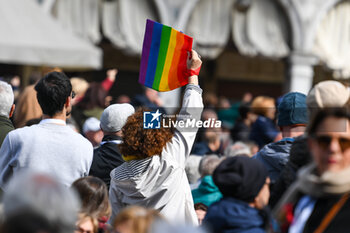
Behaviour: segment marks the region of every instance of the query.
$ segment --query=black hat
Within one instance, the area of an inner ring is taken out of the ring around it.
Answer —
[[[246,156],[237,156],[233,157],[230,157],[222,161],[218,167],[214,170],[213,177],[214,182],[225,197],[232,197],[244,201],[248,202],[252,202],[258,194],[265,183],[268,176],[268,172],[264,166],[261,162],[255,159],[250,158]]]

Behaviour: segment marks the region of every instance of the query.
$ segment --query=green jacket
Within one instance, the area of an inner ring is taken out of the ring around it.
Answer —
[[[220,200],[223,197],[217,186],[215,185],[213,181],[212,176],[208,175],[208,176],[203,177],[200,184],[198,188],[194,190],[192,190],[192,194],[195,205],[197,203],[202,203],[208,206],[208,207],[213,203]]]
[[[14,127],[12,123],[9,118],[8,118],[4,116],[0,116],[0,148],[6,136],[10,131],[14,130]]]

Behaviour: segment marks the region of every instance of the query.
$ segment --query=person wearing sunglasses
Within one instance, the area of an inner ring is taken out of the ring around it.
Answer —
[[[339,109],[325,109],[320,111],[315,117],[308,130],[308,143],[314,162],[301,170],[297,181],[287,192],[286,196],[282,198],[282,202],[277,207],[275,213],[279,220],[288,215],[292,217],[291,225],[283,230],[289,229],[288,232],[315,232],[319,233],[324,232],[348,232],[350,228],[350,222],[347,220],[350,215],[350,125],[350,113],[343,108]],[[285,208],[291,206],[293,208]]]

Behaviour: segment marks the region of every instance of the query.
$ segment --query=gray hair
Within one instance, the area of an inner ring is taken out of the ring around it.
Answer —
[[[222,159],[221,159],[216,155],[207,155],[202,158],[199,165],[199,172],[202,178],[203,177],[207,175],[212,175],[215,169],[220,163]]]
[[[14,96],[12,88],[9,84],[3,81],[0,81],[0,115],[3,116],[9,117],[9,116],[11,109],[12,106],[14,102]]]
[[[73,232],[75,227],[75,223],[77,219],[77,215],[80,208],[80,202],[78,197],[74,191],[65,187],[50,175],[25,171],[15,176],[9,183],[3,197],[3,212],[6,223],[6,221],[23,213],[29,213],[29,216],[39,216],[41,220],[51,227],[57,232],[62,233],[69,232]]]
[[[244,154],[250,157],[252,156],[251,153],[250,147],[246,144],[240,141],[237,141],[237,142],[227,148],[224,154],[229,157],[234,157],[232,156],[240,155]]]
[[[196,155],[190,155],[187,160],[185,166],[185,171],[190,184],[193,184],[197,182],[200,177],[199,171],[199,164],[202,158],[202,156]]]

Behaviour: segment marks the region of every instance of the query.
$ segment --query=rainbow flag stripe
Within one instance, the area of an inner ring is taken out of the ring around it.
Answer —
[[[139,78],[139,83],[158,91],[169,91],[185,85],[188,83],[187,77],[185,75],[187,68],[186,62],[188,54],[192,49],[193,38],[190,37],[168,26],[147,19],[146,28],[143,45],[140,69]]]

